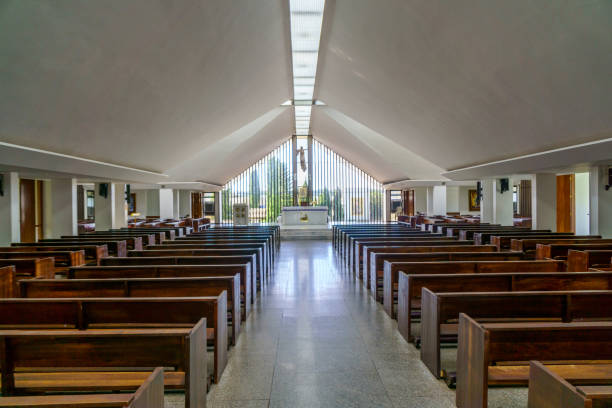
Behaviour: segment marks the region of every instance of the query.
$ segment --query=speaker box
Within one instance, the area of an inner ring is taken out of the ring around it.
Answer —
[[[500,179],[500,193],[502,194],[507,191],[509,191],[509,179],[507,178],[504,178]]]
[[[612,167],[608,168],[608,183],[605,187],[605,190],[608,191],[612,186]]]
[[[107,198],[108,194],[108,190],[109,184],[107,183],[101,183],[99,186],[99,195],[102,197]]]
[[[125,195],[125,201],[128,202],[130,201],[131,191],[131,189],[130,184],[126,184]]]
[[[476,201],[477,199],[477,204],[479,204],[481,203],[482,195],[482,185],[480,181],[479,182],[478,180],[476,190],[477,190],[477,194]]]

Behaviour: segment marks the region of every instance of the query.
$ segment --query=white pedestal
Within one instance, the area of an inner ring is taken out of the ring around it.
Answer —
[[[327,226],[328,211],[328,207],[324,206],[314,206],[312,207],[283,207],[282,212],[282,217],[281,221],[282,225],[323,225]]]

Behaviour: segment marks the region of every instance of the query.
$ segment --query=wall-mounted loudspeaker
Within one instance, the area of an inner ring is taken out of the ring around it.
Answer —
[[[4,196],[3,183],[4,179],[4,175],[0,174],[0,196]]]
[[[480,181],[478,181],[476,191],[477,189],[477,195],[476,200],[478,205],[480,205],[482,197],[482,185]]]
[[[99,186],[99,195],[102,197],[107,198],[108,194],[108,190],[109,184],[107,183],[101,183]]]
[[[130,202],[131,190],[130,184],[126,184],[125,193],[125,201],[129,203]]]
[[[509,179],[507,178],[503,178],[499,180],[500,182],[500,193],[502,194],[507,191],[509,191]]]
[[[608,191],[612,186],[612,167],[608,168],[608,183],[605,187],[605,190]]]

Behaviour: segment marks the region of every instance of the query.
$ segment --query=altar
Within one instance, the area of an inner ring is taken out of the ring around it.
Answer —
[[[328,220],[328,206],[316,206],[302,207],[296,206],[294,207],[282,207],[281,224],[285,226],[294,225],[311,226],[327,226]]]

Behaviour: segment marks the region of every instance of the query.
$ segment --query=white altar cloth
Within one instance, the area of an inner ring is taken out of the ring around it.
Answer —
[[[282,225],[327,225],[328,221],[328,206],[319,206],[301,207],[283,207],[282,212],[282,217],[281,221]]]

